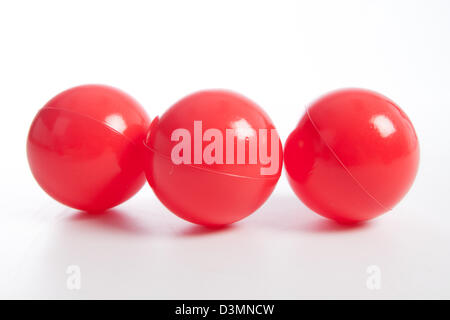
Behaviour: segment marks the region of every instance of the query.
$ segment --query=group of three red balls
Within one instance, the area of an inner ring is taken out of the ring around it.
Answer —
[[[297,196],[316,213],[340,222],[349,223],[371,219],[391,209],[409,190],[417,173],[419,158],[419,143],[413,126],[404,112],[392,101],[378,93],[361,89],[344,89],[327,94],[309,106],[297,126],[288,138],[283,149],[273,124],[265,112],[253,102],[241,95],[223,90],[210,90],[198,92],[185,97],[152,121],[137,101],[120,90],[105,85],[85,85],[69,89],[52,98],[36,115],[28,134],[27,151],[31,171],[39,184],[51,197],[72,208],[90,212],[104,211],[129,199],[148,181],[157,196],[168,209],[183,219],[202,225],[215,226],[230,224],[246,217],[259,208],[271,194],[281,174],[284,154],[284,162],[289,182]]]

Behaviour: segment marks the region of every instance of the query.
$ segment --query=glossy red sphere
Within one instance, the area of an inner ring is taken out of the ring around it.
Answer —
[[[27,144],[27,152],[30,168],[39,185],[51,196],[58,201],[73,208],[88,211],[101,211],[115,206],[125,201],[135,194],[146,183],[142,165],[143,152],[142,143],[150,122],[145,110],[131,97],[118,89],[102,85],[85,85],[72,88],[59,94],[49,101],[38,113],[34,119],[29,132]]]
[[[405,113],[392,101],[378,93],[361,89],[348,89],[332,92],[322,97],[310,106],[296,128],[287,139],[284,152],[285,166],[290,184],[297,195],[309,208],[323,216],[342,222],[356,222],[371,219],[391,209],[407,192],[415,179],[419,162],[419,143],[413,126]]]
[[[282,147],[274,126],[263,110],[247,98],[232,92],[217,90],[197,92],[183,99],[171,107],[160,119],[156,118],[151,125],[145,144],[147,148],[146,175],[149,183],[158,197],[168,209],[183,219],[202,225],[215,226],[230,224],[248,216],[262,205],[272,192],[281,174],[282,160]],[[265,156],[270,155],[270,162]]]

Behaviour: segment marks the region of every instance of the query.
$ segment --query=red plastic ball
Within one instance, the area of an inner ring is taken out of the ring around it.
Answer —
[[[82,85],[62,92],[49,101],[38,113],[34,119],[29,132],[27,143],[27,152],[30,168],[39,185],[53,198],[70,207],[87,211],[102,211],[115,206],[125,201],[135,194],[146,182],[142,164],[143,152],[142,144],[150,121],[145,111],[132,97],[117,89],[102,85]]]
[[[309,208],[321,215],[345,223],[357,222],[371,219],[389,210],[398,203],[411,187],[417,172],[419,161],[419,145],[417,136],[413,126],[406,114],[392,101],[378,93],[361,89],[348,89],[328,93],[310,106],[296,128],[287,139],[284,152],[285,166],[290,184],[297,195]]]
[[[218,226],[233,223],[249,215],[261,206],[272,192],[281,174],[282,160],[282,146],[274,126],[263,110],[250,100],[235,93],[219,90],[197,92],[185,98],[174,105],[159,118],[153,120],[145,142],[147,147],[146,176],[156,195],[168,209],[180,217],[193,223],[210,226]]]

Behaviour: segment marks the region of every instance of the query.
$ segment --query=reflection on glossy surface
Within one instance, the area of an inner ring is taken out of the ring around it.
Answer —
[[[237,139],[246,141],[245,140],[249,138],[256,137],[256,132],[254,128],[245,120],[247,119],[241,119],[233,123],[231,128],[234,129],[235,134],[237,138]]]
[[[382,138],[386,138],[392,134],[395,133],[396,130],[391,120],[385,116],[383,115],[375,115],[371,120],[371,122],[378,131],[379,133]]]
[[[380,293],[397,298],[401,287],[403,294],[420,293],[425,288],[431,292],[438,286],[448,296],[448,283],[442,280],[448,270],[448,263],[439,263],[450,237],[445,228],[433,228],[425,214],[411,215],[407,211],[356,227],[342,226],[310,213],[291,192],[274,194],[258,212],[230,228],[212,230],[189,224],[168,213],[152,195],[147,189],[123,206],[100,215],[88,215],[55,205],[39,212],[25,212],[18,208],[11,221],[0,225],[1,234],[13,241],[15,250],[10,250],[0,265],[0,298],[121,299],[223,299],[227,297],[265,299],[293,298],[362,297],[373,298],[374,292],[366,289],[366,267],[375,262],[389,270],[394,286],[384,286]],[[66,284],[68,276],[65,272],[69,265],[78,265],[81,269],[81,290],[67,290]],[[427,277],[418,290],[416,283],[411,284],[410,276],[419,277],[428,270],[433,270],[432,278]],[[423,255],[433,259],[423,264]],[[411,265],[405,277],[405,262]],[[440,244],[437,248],[431,244]]]
[[[125,121],[121,115],[119,114],[111,114],[105,118],[105,123],[112,128],[122,134],[124,133],[127,128],[127,125]]]

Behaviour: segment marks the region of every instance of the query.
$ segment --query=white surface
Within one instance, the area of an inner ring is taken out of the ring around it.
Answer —
[[[448,126],[450,114],[450,1],[436,1],[178,1],[71,1],[6,1],[0,3],[0,103],[2,114],[0,129],[2,146],[0,216],[0,298],[450,298],[450,207],[448,200],[450,189],[450,137]],[[421,167],[415,184],[406,198],[391,212],[360,228],[345,228],[319,217],[303,206],[290,189],[284,175],[269,201],[252,216],[227,229],[211,232],[178,219],[160,205],[147,184],[137,196],[107,214],[91,217],[60,205],[48,197],[33,180],[26,161],[25,144],[28,127],[39,108],[55,94],[66,88],[83,83],[106,83],[126,90],[145,106],[152,117],[159,114],[181,97],[199,89],[221,87],[241,92],[265,108],[278,128],[283,141],[295,126],[306,104],[322,93],[341,87],[366,87],[383,93],[398,103],[407,113],[415,125],[421,142]],[[68,290],[66,269],[70,264],[81,267],[81,290]],[[377,265],[381,271],[381,290],[368,290],[366,268]]]

